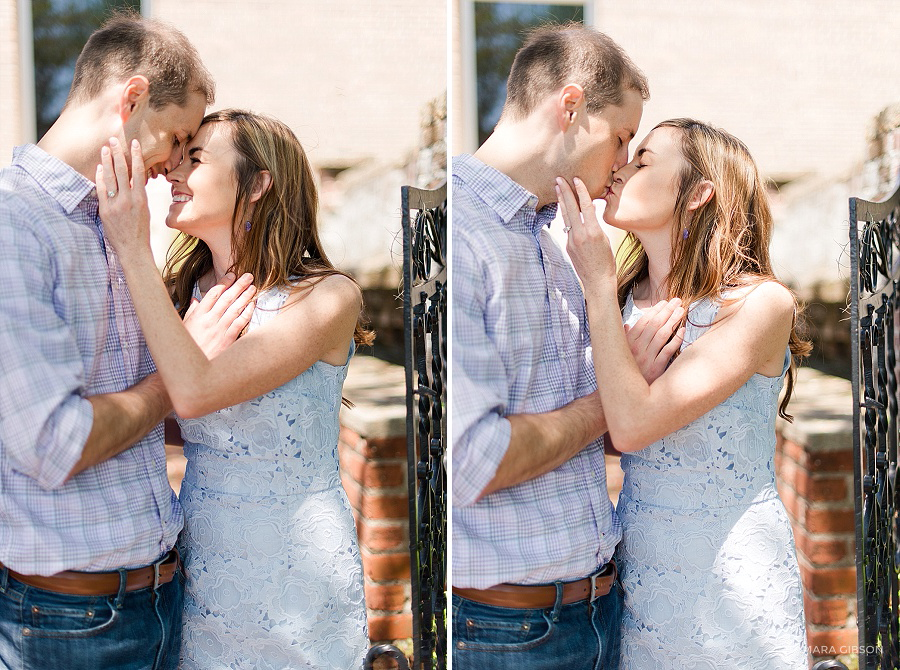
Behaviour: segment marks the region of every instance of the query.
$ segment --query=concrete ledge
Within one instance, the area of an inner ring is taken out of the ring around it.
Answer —
[[[343,389],[344,396],[355,404],[353,408],[341,407],[340,424],[352,430],[365,439],[401,437],[406,435],[406,393],[404,368],[369,356],[355,356],[351,361],[347,377]]]
[[[852,391],[850,381],[840,378],[831,376],[809,368],[801,368],[794,389],[794,394],[788,408],[788,413],[794,415],[794,423],[778,418],[775,430],[786,439],[817,451],[827,451],[847,448],[852,440]]]

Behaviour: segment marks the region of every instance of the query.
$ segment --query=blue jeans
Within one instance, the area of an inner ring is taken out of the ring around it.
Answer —
[[[0,669],[12,670],[175,670],[179,659],[184,579],[180,568],[170,583],[125,593],[123,589],[113,596],[79,596],[57,593],[32,587],[12,578],[4,566],[0,571]]]
[[[619,667],[619,651],[622,592],[617,580],[608,594],[589,604],[587,600],[563,606],[559,597],[554,607],[546,609],[517,609],[482,604],[452,595],[453,657],[453,670],[613,670]]]

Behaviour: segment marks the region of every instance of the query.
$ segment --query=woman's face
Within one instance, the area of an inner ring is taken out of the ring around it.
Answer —
[[[673,224],[679,179],[684,163],[680,148],[680,129],[661,127],[650,132],[637,148],[633,160],[614,174],[613,183],[605,198],[607,203],[603,217],[608,224],[627,231],[637,233],[658,230],[669,230]]]
[[[167,179],[172,185],[173,200],[166,218],[166,225],[185,233],[205,240],[225,234],[230,236],[232,228],[237,186],[234,168],[238,156],[232,145],[224,124],[215,122],[202,125],[197,134],[186,147],[183,160],[179,166],[167,174]]]

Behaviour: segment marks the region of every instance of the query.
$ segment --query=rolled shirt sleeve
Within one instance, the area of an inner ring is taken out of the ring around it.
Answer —
[[[0,275],[5,279],[0,295],[0,312],[3,316],[0,331],[0,449],[13,470],[32,478],[45,490],[53,490],[61,486],[80,457],[93,423],[92,405],[83,395],[85,372],[82,358],[74,333],[55,308],[54,279],[57,269],[49,249],[22,218],[27,206],[16,207],[15,197],[5,197],[0,203]]]
[[[453,413],[452,436],[452,502],[455,507],[464,507],[474,504],[495,473],[509,446],[511,427],[505,416],[508,395],[507,376],[500,354],[486,332],[484,316],[485,304],[485,278],[466,238],[454,238],[452,257],[452,296],[453,335],[451,343],[453,355],[453,382],[451,390]]]

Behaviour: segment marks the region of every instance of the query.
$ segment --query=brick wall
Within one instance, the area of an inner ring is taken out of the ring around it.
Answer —
[[[392,642],[405,651],[411,650],[412,622],[410,604],[409,497],[407,485],[405,380],[403,368],[371,357],[358,356],[353,359],[343,394],[355,404],[353,409],[342,409],[339,448],[342,480],[355,516],[363,564],[370,639],[375,642]]]
[[[814,660],[846,655],[859,643],[856,622],[856,589],[853,458],[852,447],[851,389],[849,381],[825,375],[810,369],[803,369],[789,411],[796,416],[794,424],[779,421],[776,460],[779,492],[792,522],[803,585],[808,642]]]

